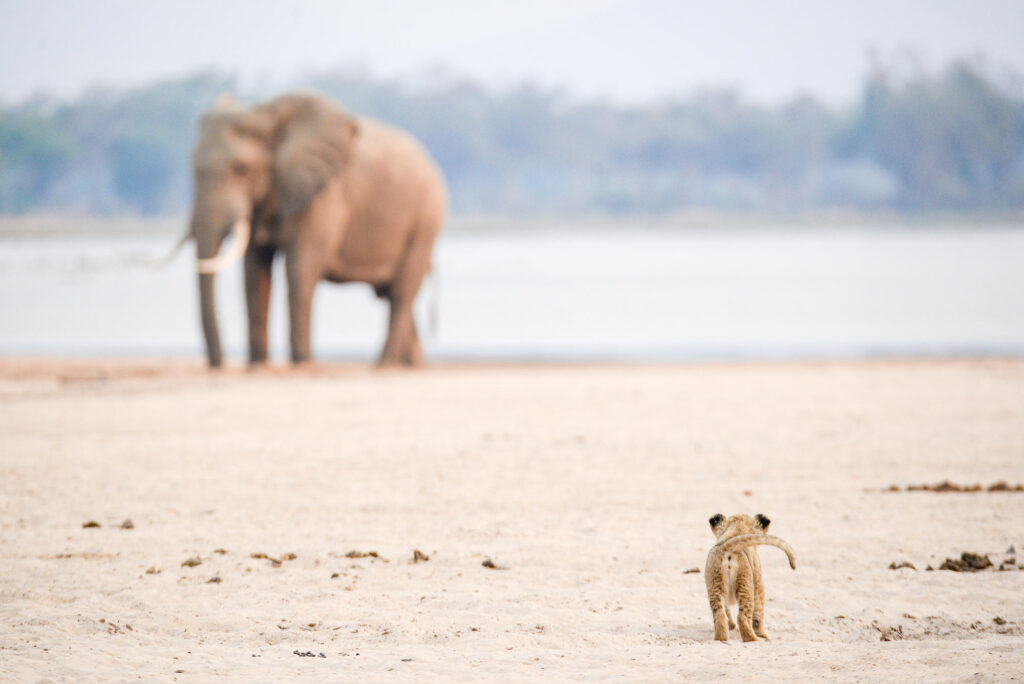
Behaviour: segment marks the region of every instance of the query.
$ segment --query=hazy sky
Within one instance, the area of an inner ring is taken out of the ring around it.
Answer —
[[[608,97],[620,101],[648,101],[688,92],[700,86],[732,86],[754,99],[771,103],[808,91],[837,104],[853,99],[868,66],[869,49],[887,58],[909,49],[919,55],[927,68],[941,67],[952,57],[984,54],[993,66],[1009,66],[1024,74],[1024,0],[769,0],[684,2],[680,0],[397,0],[352,2],[319,0],[0,0],[0,99],[11,103],[39,91],[70,97],[91,84],[131,85],[211,67],[241,75],[248,81],[280,83],[305,69],[360,65],[376,75],[408,77],[409,82],[439,66],[497,89],[526,80],[567,89],[574,97]]]

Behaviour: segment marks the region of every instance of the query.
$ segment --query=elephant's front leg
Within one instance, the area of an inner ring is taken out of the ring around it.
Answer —
[[[322,260],[311,243],[300,243],[292,246],[286,253],[285,259],[289,306],[291,360],[295,363],[302,363],[311,360],[311,313],[314,290],[322,274]]]
[[[269,247],[260,247],[250,246],[245,255],[244,271],[249,333],[249,360],[252,365],[266,363],[268,356],[268,317],[271,288],[271,278],[274,249]]]

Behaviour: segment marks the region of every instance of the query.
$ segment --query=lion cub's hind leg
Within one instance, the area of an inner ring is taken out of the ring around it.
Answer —
[[[752,626],[755,634],[764,639],[769,639],[767,634],[764,620],[765,612],[765,591],[759,558],[755,549],[749,549],[752,553],[750,558],[754,583],[754,588],[755,594]]]
[[[729,638],[728,614],[724,605],[721,605],[718,609],[714,611],[714,638],[718,641],[727,642]]]
[[[727,642],[729,637],[729,630],[733,624],[728,612],[727,601],[727,588],[724,576],[720,574],[717,578],[709,578],[708,585],[709,602],[713,617],[714,629],[714,640]]]
[[[750,565],[744,555],[740,554],[739,561],[739,567],[736,579],[736,594],[739,605],[737,620],[740,633],[744,642],[759,641],[759,637],[754,633],[753,624],[755,599],[753,578]]]
[[[763,639],[768,640],[769,638],[766,631],[764,616],[765,615],[764,606],[765,598],[763,588],[756,594],[758,594],[754,604],[754,609],[752,625],[755,634]]]

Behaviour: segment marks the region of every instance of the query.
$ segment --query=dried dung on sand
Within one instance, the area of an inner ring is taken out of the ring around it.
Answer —
[[[980,484],[963,485],[947,480],[934,484],[907,485],[903,490],[898,485],[892,484],[886,491],[892,492],[907,491],[925,491],[943,493],[967,493],[990,492],[1024,492],[1024,484],[1011,485],[1004,481],[998,481],[986,487]]]
[[[993,567],[993,564],[987,555],[968,552],[962,552],[960,559],[955,559],[947,558],[938,569],[943,570],[949,570],[957,572],[976,572]]]

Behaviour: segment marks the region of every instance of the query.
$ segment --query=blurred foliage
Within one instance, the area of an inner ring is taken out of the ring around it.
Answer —
[[[919,72],[900,78],[885,70],[876,68],[865,88],[860,114],[847,133],[846,147],[854,152],[860,152],[894,174],[901,190],[893,203],[905,209],[949,208],[985,208],[1020,207],[1024,198],[1024,102],[996,85],[977,64],[961,62],[952,65],[939,78],[931,78]]]
[[[46,205],[53,183],[67,167],[75,151],[74,139],[52,118],[28,109],[11,109],[0,113],[0,212],[20,212]]]
[[[833,111],[807,95],[777,107],[756,106],[730,91],[706,91],[647,107],[569,101],[557,91],[526,85],[497,93],[449,76],[422,79],[430,85],[376,79],[360,71],[338,70],[311,74],[296,82],[296,88],[325,92],[353,112],[371,115],[412,130],[436,156],[449,181],[455,211],[489,213],[666,213],[690,207],[780,211],[826,208],[922,210],[995,210],[1024,207],[1024,103],[1018,78],[994,75],[979,61],[959,61],[938,74],[876,65],[866,79],[860,101],[847,111]],[[213,72],[126,91],[94,90],[67,104],[38,99],[0,111],[0,212],[55,210],[102,214],[183,214],[189,209],[191,178],[189,159],[199,116],[222,91],[238,91],[235,79]],[[255,91],[240,94],[252,102],[273,94]]]
[[[90,90],[73,102],[61,104],[39,99],[0,112],[0,212],[55,210],[97,214],[135,213],[149,215],[184,213],[191,197],[190,158],[198,119],[218,94],[235,88],[235,79],[216,74],[203,74],[128,91]],[[11,127],[15,134],[9,136],[7,120],[38,122],[31,126]]]

